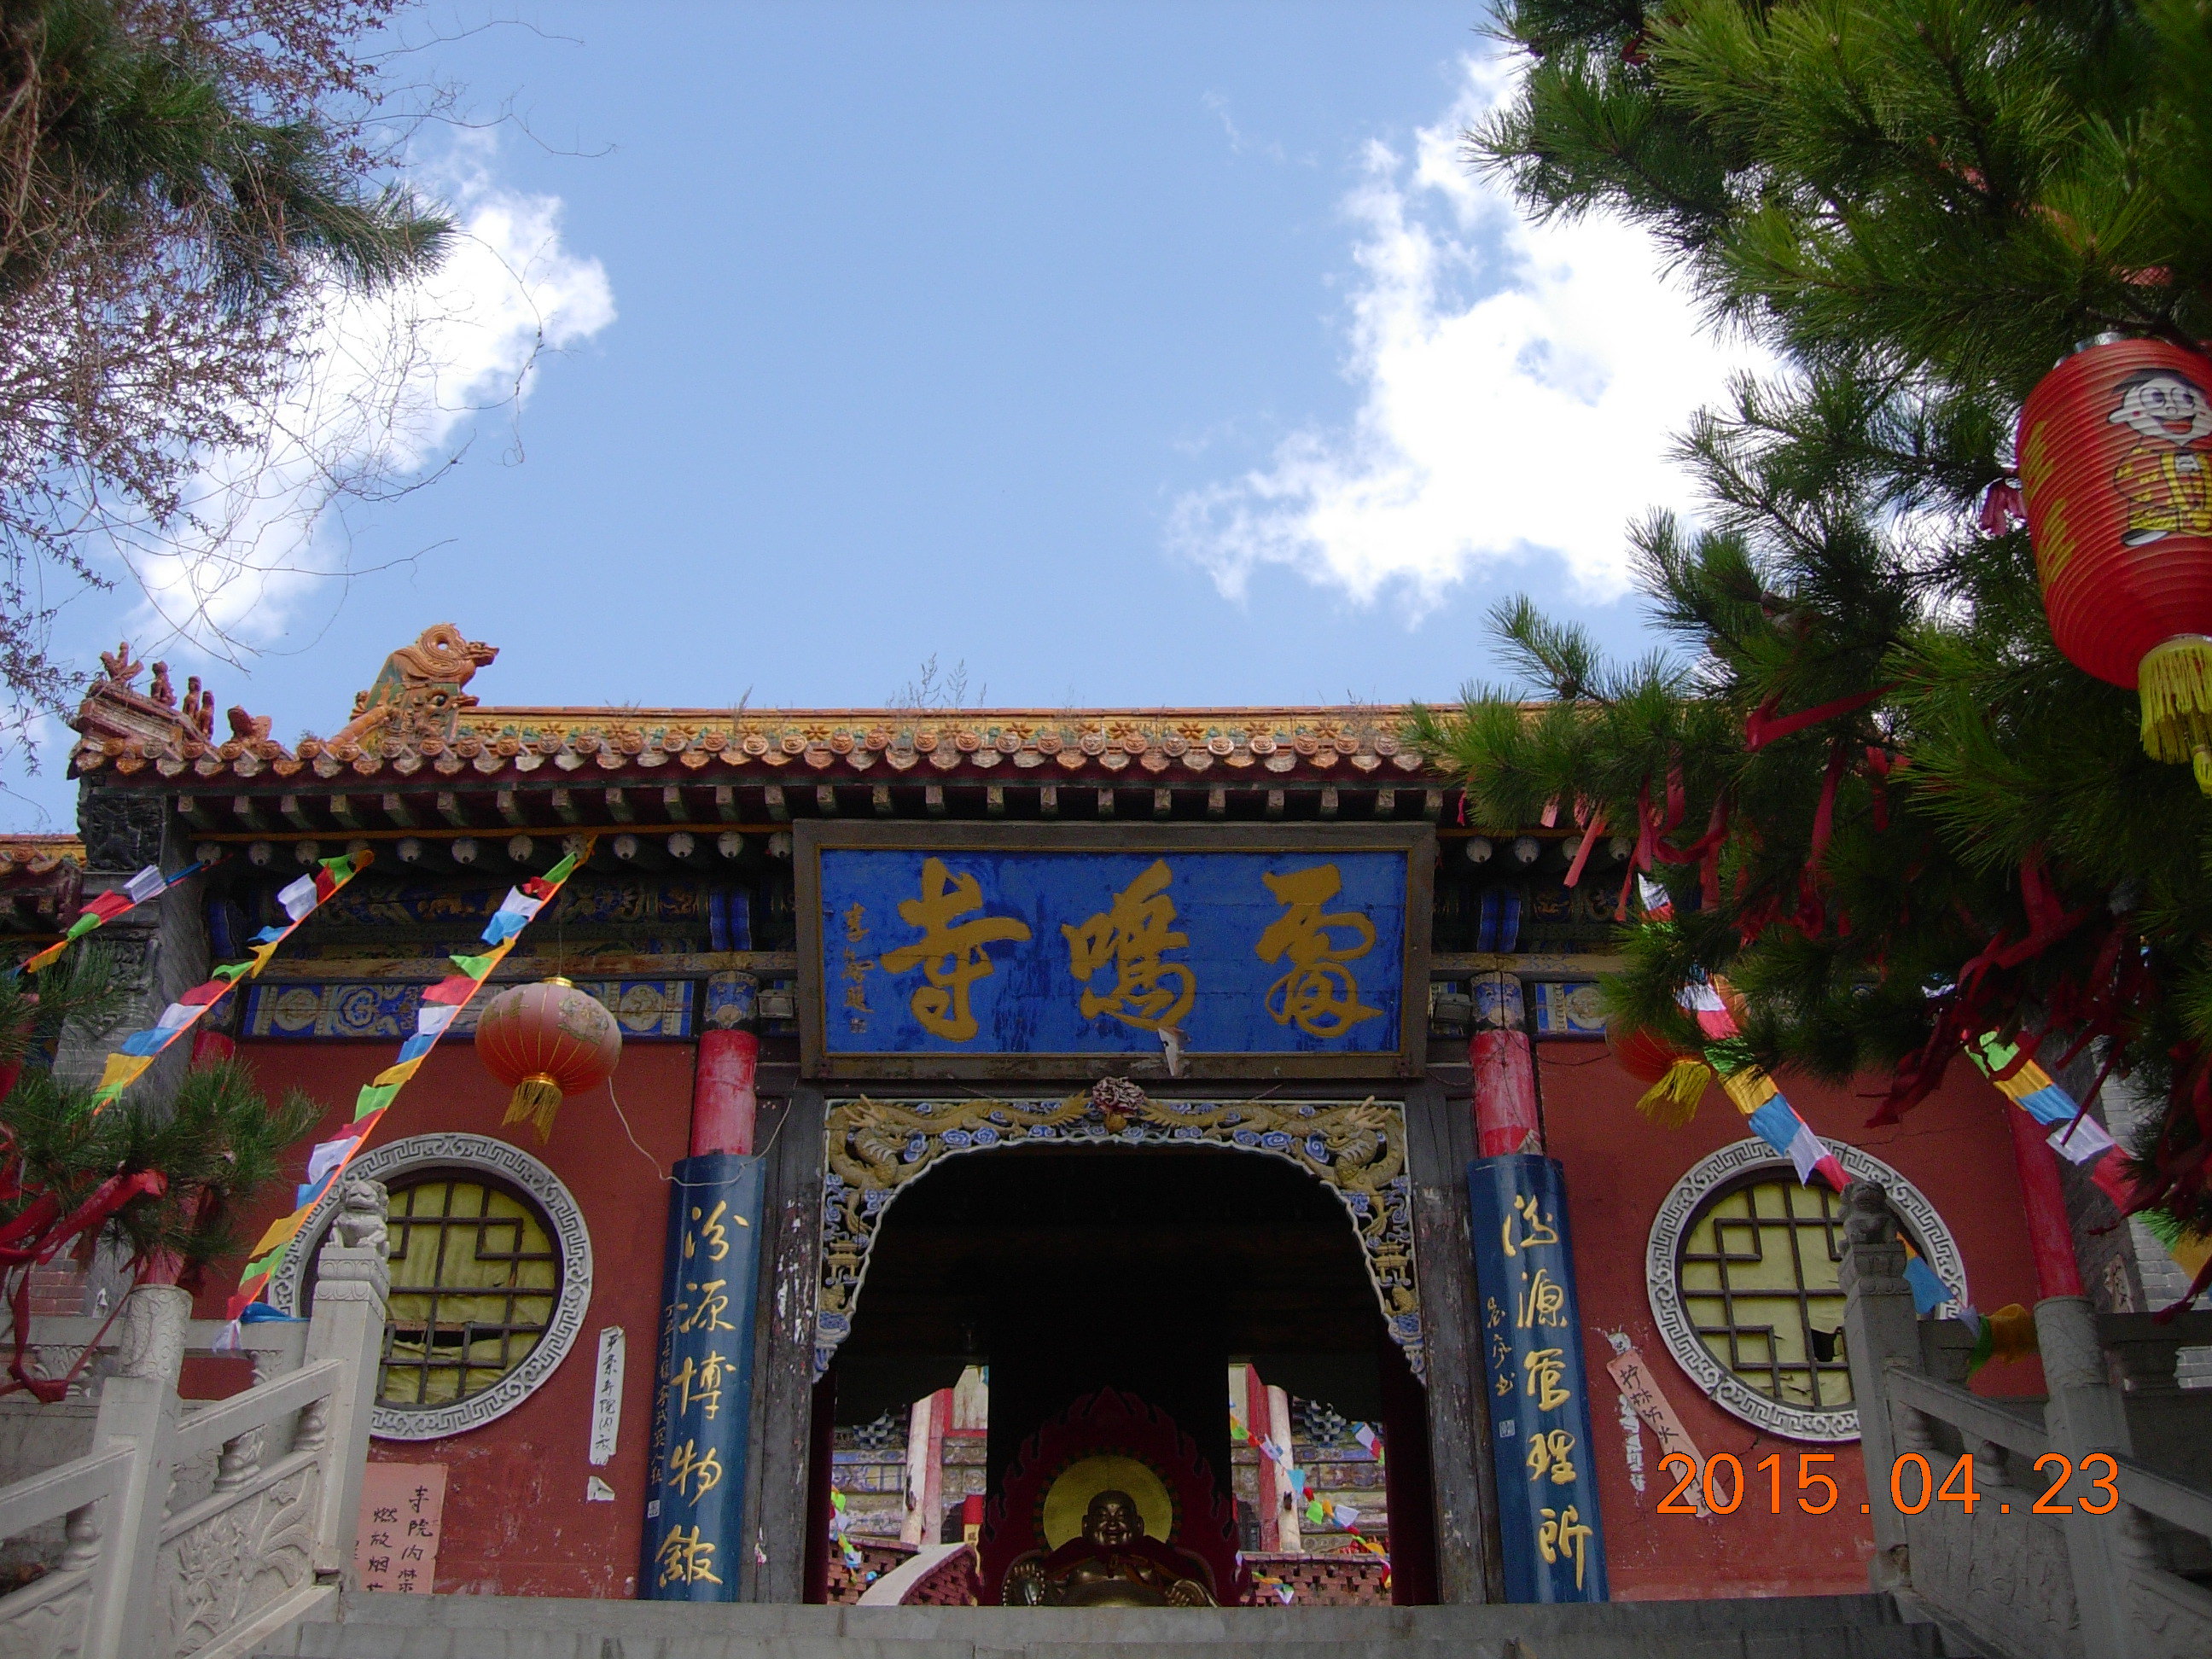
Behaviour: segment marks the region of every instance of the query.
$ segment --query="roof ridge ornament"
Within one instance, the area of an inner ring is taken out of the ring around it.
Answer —
[[[478,668],[489,665],[498,655],[498,647],[467,639],[455,624],[441,622],[425,629],[414,643],[392,652],[369,688],[357,694],[350,721],[329,740],[330,745],[361,741],[373,732],[388,734],[376,746],[389,747],[389,738],[405,745],[431,737],[450,741],[456,737],[459,713],[480,702],[463,690]]]

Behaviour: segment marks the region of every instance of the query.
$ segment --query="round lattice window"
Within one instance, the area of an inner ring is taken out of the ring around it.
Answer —
[[[391,1282],[373,1433],[387,1439],[431,1439],[480,1426],[517,1406],[557,1368],[580,1331],[589,1297],[592,1255],[580,1213],[564,1185],[540,1162],[507,1143],[476,1135],[441,1134],[411,1138],[364,1153],[349,1173],[385,1182],[391,1196],[388,1230]],[[313,1299],[307,1271],[313,1250],[295,1251],[271,1290],[271,1303],[288,1312]],[[332,1194],[302,1231],[315,1239],[335,1210]]]
[[[440,1172],[395,1182],[390,1192],[391,1285],[377,1401],[404,1408],[442,1405],[483,1394],[526,1360],[544,1335],[559,1290],[560,1262],[547,1223],[535,1205],[511,1188],[459,1172]]]
[[[1765,1430],[1799,1439],[1839,1442],[1857,1438],[1859,1429],[1842,1333],[1844,1300],[1838,1277],[1844,1233],[1841,1198],[1823,1187],[1801,1186],[1790,1164],[1759,1139],[1726,1147],[1694,1167],[1662,1204],[1647,1254],[1649,1293],[1655,1319],[1671,1353],[1696,1382],[1723,1408]],[[1923,1194],[1893,1169],[1856,1149],[1828,1142],[1853,1178],[1881,1182],[1914,1243],[1948,1283],[1964,1287],[1963,1267],[1947,1230]]]

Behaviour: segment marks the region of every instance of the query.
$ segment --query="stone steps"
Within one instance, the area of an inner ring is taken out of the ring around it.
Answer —
[[[332,1621],[301,1624],[256,1649],[256,1659],[1127,1659],[1134,1647],[1150,1659],[1939,1659],[1960,1654],[1930,1625],[1903,1623],[1889,1598],[1874,1595],[1546,1607],[1081,1611],[931,1607],[869,1608],[681,1604],[498,1597],[374,1595],[342,1598]]]

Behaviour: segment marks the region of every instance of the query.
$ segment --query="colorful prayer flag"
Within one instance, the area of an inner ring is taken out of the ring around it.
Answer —
[[[262,1296],[314,1205],[335,1187],[348,1163],[368,1140],[381,1116],[501,960],[511,951],[520,926],[509,926],[501,919],[522,914],[525,922],[543,908],[592,848],[588,839],[580,852],[566,855],[543,878],[531,878],[509,894],[484,930],[483,940],[494,948],[479,955],[451,957],[459,972],[425,989],[418,1007],[416,1031],[404,1041],[394,1061],[360,1090],[350,1133],[320,1145],[311,1152],[308,1182],[299,1189],[295,1212],[272,1224],[254,1248],[246,1271],[228,1306],[228,1316],[237,1319]]]

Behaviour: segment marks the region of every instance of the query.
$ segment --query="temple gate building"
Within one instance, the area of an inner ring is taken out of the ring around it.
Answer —
[[[1596,996],[1628,848],[1595,847],[1573,887],[1574,827],[1468,823],[1455,780],[1426,769],[1388,708],[733,710],[490,707],[476,698],[495,652],[443,625],[392,656],[332,737],[280,744],[265,718],[185,707],[123,657],[78,715],[82,883],[94,891],[149,864],[211,866],[112,932],[147,1013],[234,958],[303,870],[350,850],[374,854],[196,1041],[325,1104],[332,1136],[512,885],[588,847],[589,855],[484,988],[563,977],[612,1012],[623,1041],[611,1084],[568,1097],[542,1140],[471,1049],[472,1003],[351,1165],[390,1188],[393,1285],[372,1456],[442,1487],[442,1521],[415,1589],[611,1598],[1310,1603],[1764,1595],[1861,1591],[1872,1548],[1837,1280],[1842,1210],[1715,1100],[1680,1131],[1648,1123],[1603,1041]],[[1917,1250],[1985,1309],[2036,1296],[2002,1097],[1964,1066],[1901,1127],[1867,1129],[1867,1098],[1795,1079],[1789,1097],[1856,1175],[1883,1181]],[[1673,1452],[1832,1456],[1833,1509],[1767,1516],[1760,1474],[1739,1514],[1668,1499]],[[2129,1233],[2077,1236],[2107,1306],[2143,1305]],[[270,1285],[271,1306],[295,1316],[313,1301],[313,1249],[301,1247]],[[1984,1392],[2039,1393],[2033,1360],[1982,1373]],[[141,1086],[173,1088],[182,1046]],[[99,1044],[56,1063],[96,1074]],[[19,930],[54,921],[18,899]]]

